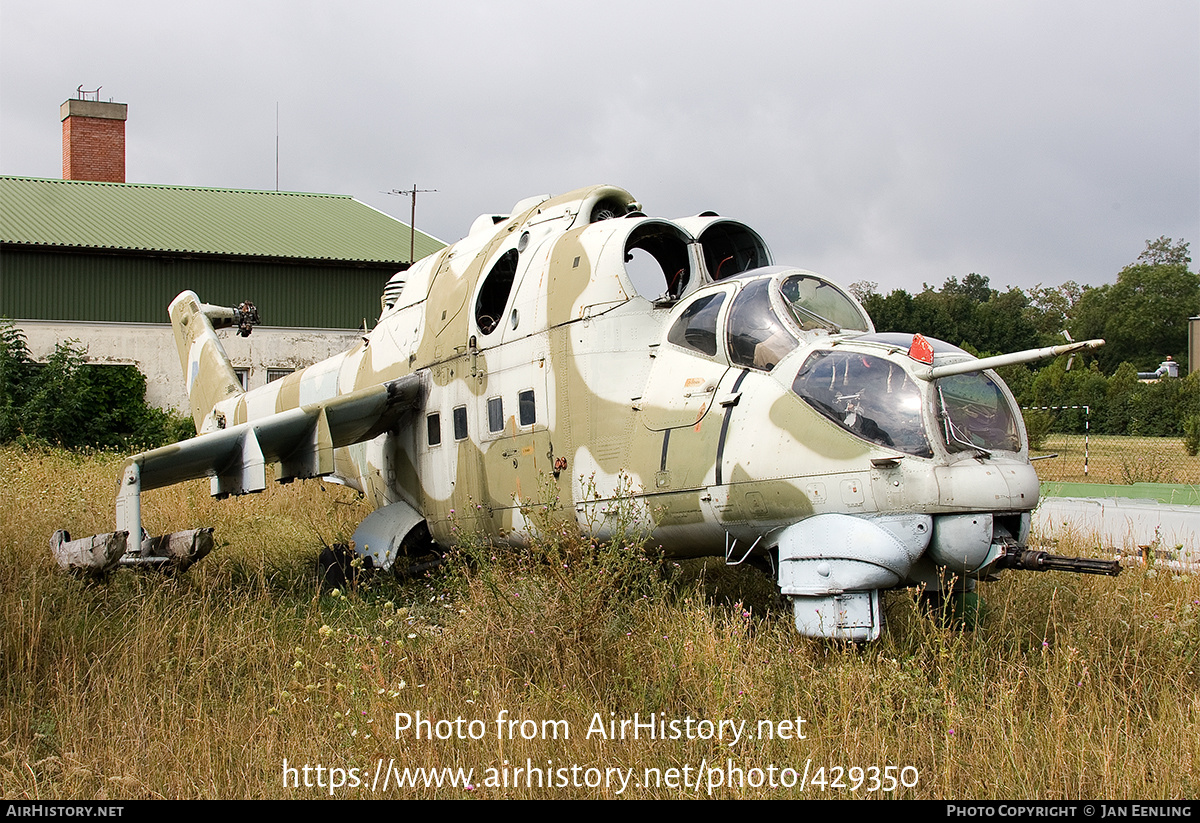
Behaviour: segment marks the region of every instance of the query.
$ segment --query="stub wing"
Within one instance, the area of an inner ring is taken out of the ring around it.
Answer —
[[[63,568],[103,573],[118,563],[172,562],[187,565],[212,548],[211,529],[177,533],[173,544],[189,543],[193,557],[186,560],[157,550],[172,541],[161,538],[142,538],[140,492],[204,477],[211,478],[211,494],[219,497],[260,491],[266,488],[266,463],[278,463],[277,482],[328,475],[334,471],[334,449],[370,440],[402,424],[403,415],[417,406],[424,392],[422,375],[414,374],[333,398],[327,401],[291,409],[135,455],[125,463],[116,502],[116,532],[72,542],[66,532],[58,531],[50,541]],[[114,551],[98,552],[91,550],[98,540],[111,547],[120,542],[134,543],[114,560]]]

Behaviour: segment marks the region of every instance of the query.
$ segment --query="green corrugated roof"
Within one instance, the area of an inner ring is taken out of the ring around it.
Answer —
[[[11,177],[0,177],[0,241],[20,245],[149,251],[364,262],[408,262],[411,231],[407,225],[345,195],[239,190]],[[417,231],[414,256],[419,259],[444,247],[443,242]]]

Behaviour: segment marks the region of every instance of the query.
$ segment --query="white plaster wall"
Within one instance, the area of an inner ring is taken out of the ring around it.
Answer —
[[[172,329],[169,324],[133,323],[96,323],[31,320],[19,320],[14,323],[25,335],[32,356],[38,360],[46,360],[60,340],[77,339],[86,349],[90,363],[136,365],[147,377],[147,401],[149,405],[188,412],[188,405],[183,376]],[[361,338],[361,332],[352,330],[264,327],[259,326],[245,339],[230,329],[217,332],[235,369],[248,369],[248,388],[255,388],[267,383],[267,370],[302,368],[352,348]]]
[[[1154,500],[1123,498],[1051,498],[1042,499],[1032,518],[1032,526],[1037,535],[1060,538],[1072,536],[1114,551],[1137,555],[1142,547],[1149,546],[1166,554],[1172,561],[1179,562],[1192,570],[1200,569],[1200,507],[1162,504]]]

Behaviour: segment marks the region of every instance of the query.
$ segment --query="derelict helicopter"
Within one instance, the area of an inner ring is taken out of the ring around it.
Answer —
[[[353,533],[353,549],[380,569],[399,567],[415,546],[454,544],[454,527],[520,546],[534,533],[527,507],[557,498],[562,518],[594,526],[599,540],[609,536],[616,507],[631,498],[651,543],[673,557],[725,555],[727,562],[768,561],[804,635],[865,641],[878,637],[882,624],[881,592],[902,585],[958,593],[1008,567],[1116,574],[1117,563],[1049,555],[1026,548],[1039,489],[1020,412],[994,367],[1097,347],[1097,340],[980,359],[946,343],[917,336],[878,333],[860,303],[837,284],[806,270],[775,266],[763,239],[747,225],[709,212],[677,220],[648,217],[629,192],[607,185],[557,195],[520,200],[509,214],[482,214],[464,238],[393,276],[383,290],[380,320],[355,348],[250,392],[243,391],[213,328],[237,326],[246,334],[258,319],[251,305],[220,309],[184,291],[169,306],[198,437],[135,455],[125,465],[116,498],[116,532],[74,541],[62,530],[50,540],[62,566],[104,572],[119,563],[192,563],[212,548],[211,528],[145,538],[140,509],[141,491],[208,476],[214,497],[262,491],[270,461],[280,482],[324,476],[358,489],[376,508]]]

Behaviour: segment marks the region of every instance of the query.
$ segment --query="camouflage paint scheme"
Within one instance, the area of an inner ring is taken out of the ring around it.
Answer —
[[[879,591],[901,585],[970,588],[1011,546],[1024,544],[1039,491],[1019,413],[999,377],[978,378],[994,396],[990,422],[965,400],[954,413],[1005,430],[988,446],[955,421],[928,366],[972,359],[944,343],[924,363],[910,356],[908,343],[877,334],[859,303],[836,285],[809,272],[771,266],[770,252],[752,229],[710,213],[673,221],[646,217],[628,192],[608,185],[520,201],[509,215],[481,215],[467,237],[396,275],[388,285],[379,322],[354,349],[244,394],[208,321],[218,314],[185,291],[170,306],[199,438],[132,458],[144,489],[189,476],[212,475],[214,495],[261,489],[261,463],[279,460],[278,480],[325,475],[360,490],[377,509],[355,536],[358,550],[388,568],[423,521],[434,541],[449,547],[463,527],[518,546],[531,536],[526,506],[556,504],[559,517],[604,531],[614,507],[633,504],[654,545],[675,556],[754,554],[776,566],[782,591],[794,600],[798,630],[818,636],[873,639],[880,630]],[[824,383],[849,385],[852,370],[877,378],[887,369],[886,394],[904,388],[915,424],[906,435],[917,445],[896,449],[884,414],[871,421],[861,412],[868,392],[830,394],[825,405],[801,397],[798,376],[823,357],[834,364]],[[187,463],[174,449],[228,433],[229,450],[211,447],[184,472],[162,469],[147,486],[150,468]],[[805,302],[841,312],[840,323],[810,317]],[[273,437],[303,412],[302,434]],[[732,316],[755,301],[765,321]],[[783,297],[796,283],[808,298]]]

